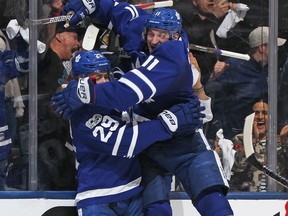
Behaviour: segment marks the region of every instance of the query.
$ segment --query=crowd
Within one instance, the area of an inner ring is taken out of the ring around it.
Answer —
[[[172,215],[169,194],[172,182],[178,191],[185,190],[200,215],[234,215],[226,197],[228,191],[264,192],[268,190],[267,176],[246,161],[243,140],[243,130],[246,116],[254,112],[253,135],[253,145],[257,158],[262,164],[267,165],[268,123],[268,80],[269,48],[268,5],[262,1],[191,0],[175,1],[173,7],[146,10],[133,6],[137,1],[94,0],[89,2],[74,0],[42,0],[38,6],[38,18],[44,18],[74,13],[69,21],[40,26],[38,48],[38,124],[38,190],[77,190],[76,203],[79,215],[87,215],[104,212],[114,215],[121,215],[127,210],[127,215]],[[26,1],[18,1],[16,5],[3,0],[0,39],[1,58],[0,69],[1,116],[0,123],[0,190],[28,190],[29,122],[29,94],[28,43],[27,36],[28,6]],[[278,53],[278,105],[277,116],[278,120],[277,161],[277,173],[288,178],[287,153],[288,136],[287,87],[288,60],[287,49],[288,28],[284,24],[288,17],[279,12]],[[92,24],[100,30],[92,51],[83,49],[82,45],[87,27]],[[225,56],[218,52],[211,53],[206,48],[231,51],[249,56],[249,60]],[[189,44],[203,46],[204,50],[189,48]],[[285,187],[278,185],[277,192],[288,191]],[[288,7],[285,1],[280,11]],[[172,181],[174,175],[177,183]]]

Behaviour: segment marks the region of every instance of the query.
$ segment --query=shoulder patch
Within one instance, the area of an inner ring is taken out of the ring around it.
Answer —
[[[102,119],[102,115],[98,114],[96,114],[92,116],[85,124],[85,126],[89,128],[90,129],[94,128],[97,124],[98,126],[99,121],[100,123]]]

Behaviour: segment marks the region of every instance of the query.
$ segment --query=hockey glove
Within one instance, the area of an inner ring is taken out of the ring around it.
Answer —
[[[73,26],[77,25],[80,22],[87,16],[93,13],[96,9],[96,4],[94,0],[71,0],[67,3],[66,3],[62,12],[62,15],[66,15],[72,12],[73,14],[70,20],[69,19],[69,24]]]
[[[16,52],[11,50],[6,50],[4,51],[0,51],[0,84],[4,84],[9,80],[18,77],[22,75],[21,71],[19,67],[23,65],[18,62],[18,57],[16,56]],[[28,68],[28,66],[26,63],[25,66],[26,64]]]
[[[177,136],[183,136],[194,133],[196,129],[202,127],[203,123],[202,117],[203,119],[206,115],[200,112],[206,109],[205,108],[204,106],[200,106],[200,102],[197,100],[193,100],[188,103],[175,105],[168,110],[165,110],[161,113],[158,116],[164,126],[168,132]]]
[[[70,117],[72,113],[76,111],[82,107],[86,104],[94,104],[95,102],[96,97],[94,85],[89,77],[87,77],[79,79],[79,81],[74,80],[70,81],[68,85],[63,90],[57,91],[51,99],[52,103],[51,108],[55,109],[54,114],[63,118],[64,119],[66,119]]]
[[[16,50],[15,63],[16,69],[20,74],[21,76],[28,72],[29,72],[29,46],[27,42],[20,36],[16,36],[13,40],[13,41],[16,45]]]

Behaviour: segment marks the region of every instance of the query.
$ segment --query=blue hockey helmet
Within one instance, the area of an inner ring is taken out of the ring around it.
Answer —
[[[72,60],[72,73],[74,77],[81,76],[86,76],[92,73],[96,72],[109,72],[111,68],[110,61],[99,51],[93,50],[91,51],[81,51],[75,54],[75,55]]]
[[[177,31],[180,35],[182,27],[182,20],[180,15],[175,9],[167,8],[158,8],[149,16],[146,22],[146,28],[153,28],[157,29],[166,30],[170,32],[170,36],[172,39],[172,37]]]

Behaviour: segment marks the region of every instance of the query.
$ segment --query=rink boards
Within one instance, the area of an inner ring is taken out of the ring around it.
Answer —
[[[16,215],[35,216],[73,216],[77,214],[74,206],[74,200],[75,192],[59,191],[38,191],[34,192],[28,191],[4,191],[0,193],[0,203],[1,215],[8,215],[12,216]],[[256,215],[267,216],[284,216],[288,215],[285,209],[286,202],[288,206],[288,193],[231,193],[227,196],[236,216],[252,216]],[[171,200],[174,216],[200,216],[193,207],[185,192],[171,192]]]

